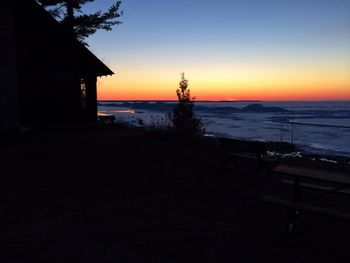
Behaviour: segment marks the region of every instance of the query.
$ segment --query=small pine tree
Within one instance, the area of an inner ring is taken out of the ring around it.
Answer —
[[[199,137],[203,136],[205,132],[204,125],[201,119],[195,116],[193,109],[194,105],[194,98],[191,97],[190,90],[188,87],[188,81],[185,77],[185,73],[181,73],[181,80],[179,84],[179,87],[176,92],[178,99],[178,103],[170,115],[170,119],[176,132],[181,136],[188,137]]]

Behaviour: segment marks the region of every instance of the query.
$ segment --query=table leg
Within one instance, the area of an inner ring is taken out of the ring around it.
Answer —
[[[291,207],[292,208],[288,208],[288,213],[287,218],[288,216],[287,231],[288,235],[291,235],[295,227],[295,225],[296,217],[299,215],[300,211],[294,207],[295,208]],[[293,203],[295,204],[299,203],[302,199],[302,189],[300,185],[300,178],[299,176],[295,176],[293,177],[294,181],[293,196],[292,195]]]

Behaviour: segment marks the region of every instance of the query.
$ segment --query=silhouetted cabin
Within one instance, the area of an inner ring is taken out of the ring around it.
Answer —
[[[110,75],[114,73],[82,44],[71,35],[68,31],[37,3],[33,0],[2,0],[0,14],[0,130],[17,128],[21,125],[30,126],[61,122],[95,122],[97,117],[97,102],[96,89],[97,77]]]

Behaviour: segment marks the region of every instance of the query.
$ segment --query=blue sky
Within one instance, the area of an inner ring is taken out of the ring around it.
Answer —
[[[325,64],[324,67],[333,63],[340,68],[350,66],[350,0],[293,0],[250,0],[240,1],[218,0],[214,1],[202,0],[179,0],[175,1],[165,0],[151,0],[147,1],[125,0],[121,3],[125,14],[122,18],[123,24],[115,27],[111,32],[100,31],[88,39],[91,48],[102,60],[119,74],[129,72],[133,69],[137,72],[148,72],[151,76],[158,69],[172,71],[176,74],[183,70],[200,74],[200,65],[204,65],[208,69],[201,71],[206,75],[210,69],[216,70],[227,67],[234,62],[259,68],[267,64],[277,67],[293,68],[310,63],[309,67]],[[86,6],[86,11],[106,8],[114,2],[109,0],[97,1]]]

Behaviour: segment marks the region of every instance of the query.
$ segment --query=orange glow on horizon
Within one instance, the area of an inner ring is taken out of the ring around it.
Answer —
[[[261,100],[265,101],[276,100],[350,100],[350,85],[346,86],[339,86],[331,88],[331,85],[322,87],[318,86],[301,86],[293,88],[288,85],[275,87],[259,87],[239,86],[234,87],[230,89],[223,87],[214,87],[216,86],[200,88],[194,85],[190,86],[192,96],[199,100],[219,101],[223,100],[227,101],[232,100]],[[98,88],[98,99],[101,100],[177,100],[176,93],[177,86],[173,85],[169,88],[163,89],[161,85],[149,87],[152,85],[135,86],[131,85],[122,85],[112,82],[99,81]]]
[[[201,67],[201,70],[192,70],[185,74],[189,81],[189,86],[192,96],[196,97],[196,100],[212,100],[214,101],[223,100],[227,101],[232,100],[350,100],[350,72],[344,64],[340,67],[334,68],[321,67],[314,69],[291,67],[256,68],[247,66],[239,68],[226,66],[223,70],[210,69]],[[124,70],[111,77],[98,78],[98,100],[177,100],[176,93],[180,79],[180,74],[174,74],[173,72],[181,71],[171,68],[166,68],[162,70],[151,68],[144,72],[137,68],[132,71]]]

